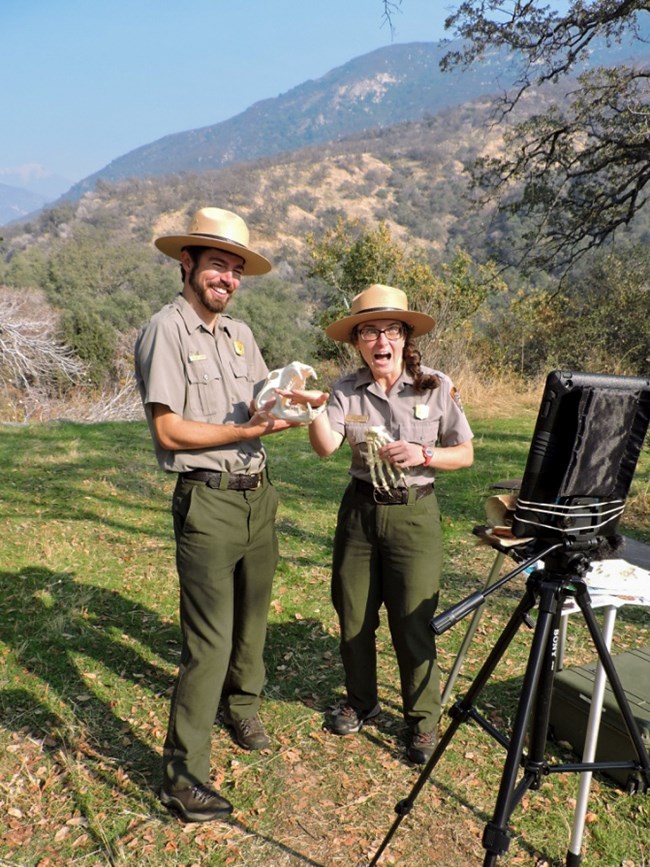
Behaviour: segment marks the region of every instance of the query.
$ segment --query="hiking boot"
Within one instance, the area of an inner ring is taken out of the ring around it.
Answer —
[[[334,734],[341,735],[348,735],[359,732],[365,722],[378,716],[381,711],[379,704],[375,705],[375,707],[368,711],[359,711],[347,703],[335,714],[330,725],[330,729]]]
[[[228,726],[233,729],[236,742],[242,747],[249,750],[253,750],[264,749],[270,745],[270,740],[258,715],[239,720],[233,719],[228,713],[224,713],[224,723]]]
[[[233,810],[232,804],[207,785],[199,784],[182,788],[175,788],[164,784],[160,792],[160,800],[163,805],[176,814],[184,821],[194,823],[211,821],[226,818]]]
[[[426,764],[436,748],[438,741],[437,731],[427,732],[415,732],[412,736],[407,752],[407,756],[410,761],[417,764]]]

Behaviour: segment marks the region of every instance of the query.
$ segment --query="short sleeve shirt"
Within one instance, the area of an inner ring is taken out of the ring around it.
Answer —
[[[401,439],[421,445],[449,447],[472,440],[473,434],[464,413],[459,396],[450,378],[440,371],[422,367],[423,373],[437,375],[440,381],[438,388],[419,392],[414,389],[412,376],[404,371],[387,396],[366,367],[342,378],[335,383],[327,410],[331,428],[346,438],[352,450],[351,475],[359,479],[370,482],[371,478],[367,455],[366,435],[370,427],[382,427],[393,441]],[[404,471],[405,485],[423,485],[431,482],[434,477],[434,469],[417,466]]]
[[[223,314],[219,316],[213,335],[181,294],[174,301],[155,314],[139,335],[135,349],[136,378],[152,435],[157,458],[162,469],[172,472],[183,472],[198,469],[214,470],[235,473],[257,473],[265,466],[266,456],[259,438],[205,449],[169,451],[160,447],[153,433],[152,418],[152,405],[159,402],[184,419],[219,424],[245,424],[250,418],[250,404],[268,376],[268,370],[250,329],[246,324]]]

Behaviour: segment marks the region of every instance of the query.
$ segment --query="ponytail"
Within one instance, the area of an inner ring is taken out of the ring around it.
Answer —
[[[421,355],[414,342],[412,336],[412,328],[405,325],[406,336],[403,354],[406,371],[413,377],[414,383],[414,388],[416,392],[421,392],[438,388],[440,384],[440,380],[438,376],[434,374],[426,374],[421,371]]]

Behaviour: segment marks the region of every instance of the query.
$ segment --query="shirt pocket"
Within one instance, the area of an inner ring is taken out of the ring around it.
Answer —
[[[253,371],[252,366],[247,363],[245,359],[234,359],[229,362],[233,377],[238,381],[240,380],[244,380],[248,382],[254,382]]]
[[[192,362],[187,368],[188,391],[187,398],[187,417],[196,420],[204,419],[218,412],[223,402],[222,398],[223,386],[221,376],[216,363],[208,358],[199,362]]]
[[[422,420],[414,419],[400,425],[400,438],[406,441],[415,443],[432,445],[436,443],[439,435],[440,422],[440,418],[428,418]]]
[[[370,426],[368,422],[358,423],[351,423],[347,422],[345,428],[345,435],[351,449],[352,457],[351,465],[353,469],[367,470],[368,460],[368,449],[366,439],[366,435]]]
[[[370,426],[368,422],[363,423],[346,423],[345,430],[347,440],[351,446],[358,446],[361,444],[365,444],[366,438],[366,434]]]

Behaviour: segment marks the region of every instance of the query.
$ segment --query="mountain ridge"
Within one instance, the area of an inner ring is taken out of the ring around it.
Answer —
[[[169,134],[117,157],[106,166],[75,184],[54,202],[75,201],[101,181],[115,182],[129,178],[158,177],[170,174],[205,172],[242,162],[248,162],[331,141],[338,141],[367,130],[380,129],[404,122],[421,120],[450,108],[504,91],[514,81],[518,59],[512,54],[496,51],[468,70],[440,71],[439,64],[445,53],[461,44],[457,41],[442,40],[437,42],[413,42],[389,45],[364,54],[334,68],[319,78],[306,80],[278,96],[258,101],[242,112],[216,124]],[[650,62],[650,50],[643,40],[628,41],[608,47],[602,42],[593,48],[582,66],[612,65],[640,57]],[[0,224],[34,215],[0,195]]]
[[[213,125],[170,134],[118,157],[102,169],[74,185],[65,197],[76,198],[100,180],[121,180],[131,176],[158,176],[170,173],[205,171],[347,137],[363,131],[421,119],[438,112],[505,91],[514,84],[519,68],[519,57],[511,52],[496,50],[488,54],[482,63],[472,64],[468,69],[440,70],[440,62],[446,53],[462,45],[461,40],[440,40],[436,42],[408,42],[381,47],[333,68],[319,78],[306,80],[278,96],[258,101],[239,114]],[[596,40],[579,65],[580,69],[604,65],[610,66],[641,58],[650,63],[650,49],[644,39],[630,39],[609,45],[602,39]]]
[[[76,198],[100,180],[118,181],[131,176],[162,175],[169,173],[205,171],[338,139],[364,130],[421,118],[473,98],[494,89],[494,82],[482,80],[482,73],[477,71],[458,74],[456,81],[465,80],[462,89],[438,86],[442,74],[437,66],[447,48],[439,43],[422,42],[388,46],[353,59],[316,79],[310,79],[278,96],[256,102],[243,112],[219,123],[187,131],[173,133],[119,157],[100,170],[72,187],[65,197]]]

